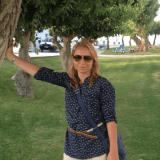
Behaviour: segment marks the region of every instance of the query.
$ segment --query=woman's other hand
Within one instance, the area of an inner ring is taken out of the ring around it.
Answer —
[[[109,153],[106,160],[119,160],[119,158],[118,153],[113,152],[109,152]]]

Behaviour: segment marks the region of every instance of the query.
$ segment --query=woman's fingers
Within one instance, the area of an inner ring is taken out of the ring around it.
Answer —
[[[13,53],[13,45],[12,43],[8,49],[7,50],[5,54],[7,58],[8,56],[8,54]]]

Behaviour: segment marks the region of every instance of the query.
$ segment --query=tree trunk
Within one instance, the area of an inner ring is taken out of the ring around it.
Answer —
[[[0,3],[0,68],[5,56],[5,53],[7,49],[12,43],[14,34],[15,34],[15,30],[17,26],[17,24],[20,14],[21,10],[21,6],[22,0],[1,0]]]
[[[134,35],[130,37],[132,38],[131,39],[135,42],[137,47],[137,51],[139,51],[139,48],[141,44],[141,40],[135,35]]]
[[[131,39],[135,42],[137,46],[140,46],[141,42],[141,41],[136,35],[132,35],[134,36],[131,36]]]
[[[27,73],[20,69],[19,68],[17,72],[12,78],[12,79],[14,82],[15,87],[17,88],[18,94],[20,96],[31,98],[35,98],[35,97],[32,85],[31,79],[32,77]],[[22,35],[21,38],[21,47],[19,51],[19,57],[27,61],[31,62],[31,59],[28,54],[29,47],[30,41],[31,32],[28,32],[27,35]]]
[[[83,38],[83,41],[86,42],[90,42],[91,44],[91,41],[92,37],[89,37],[87,36]]]
[[[124,35],[122,35],[122,43],[124,46]]]
[[[155,35],[153,45],[155,45],[156,35],[155,33]]]
[[[131,38],[130,36],[129,44],[131,47]]]
[[[63,70],[64,72],[68,72],[70,65],[70,61],[71,61],[70,57],[71,53],[71,44],[70,46],[71,42],[72,39],[67,37],[63,37],[63,47],[60,51],[60,55],[62,60],[62,64]]]
[[[62,60],[62,64],[63,70],[64,72],[68,72],[70,67],[71,61],[71,41],[74,37],[78,36],[77,35],[73,33],[72,35],[67,35],[67,37],[63,37],[62,39],[63,43],[63,47],[61,46],[57,40],[56,30],[54,28],[53,34],[54,32],[53,39],[54,40],[52,40],[55,45],[59,48],[60,55]]]
[[[148,46],[151,46],[151,44],[147,36],[148,42]]]
[[[150,41],[149,43],[148,36],[146,34],[144,37],[144,43],[145,41],[144,46],[143,52],[148,52],[148,48]]]
[[[139,48],[139,52],[148,52],[148,36],[144,35],[145,36],[141,36],[141,44]]]
[[[109,50],[109,35],[107,38],[107,50]]]

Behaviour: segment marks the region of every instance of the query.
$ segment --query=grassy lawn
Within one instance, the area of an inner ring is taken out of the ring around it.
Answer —
[[[5,59],[0,70],[0,160],[62,160],[62,157],[64,145],[65,132],[67,125],[65,117],[64,90],[62,87],[58,87],[44,82],[33,80],[33,88],[37,98],[33,99],[18,97],[13,83],[10,79],[17,72],[17,67]],[[160,113],[159,103],[160,105],[160,57],[152,56],[150,57],[126,58],[99,58],[101,75],[107,78],[114,86],[116,90],[116,109],[118,121],[118,129],[124,139],[124,143],[127,151],[127,156],[126,160],[159,160],[160,158],[159,150],[160,146],[160,129],[159,125],[160,119],[159,117]],[[56,71],[62,71],[60,56],[54,58],[41,58],[33,59],[33,63],[54,69]]]
[[[105,50],[102,54],[103,55],[160,55],[160,47],[156,46],[158,47],[155,46],[154,48],[150,48],[149,47],[148,52],[135,52],[137,51],[133,52],[127,52],[123,53],[119,52],[113,52],[113,50],[117,49],[115,48],[110,48],[109,50]],[[131,46],[131,47],[128,46],[123,48],[128,49],[130,49],[128,48],[136,50],[136,47]]]

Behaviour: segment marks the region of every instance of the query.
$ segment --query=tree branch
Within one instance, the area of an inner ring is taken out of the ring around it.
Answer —
[[[52,41],[59,50],[61,50],[63,48],[61,44],[60,46],[60,44],[57,40],[57,37],[56,30],[57,29],[53,28],[53,37]]]

